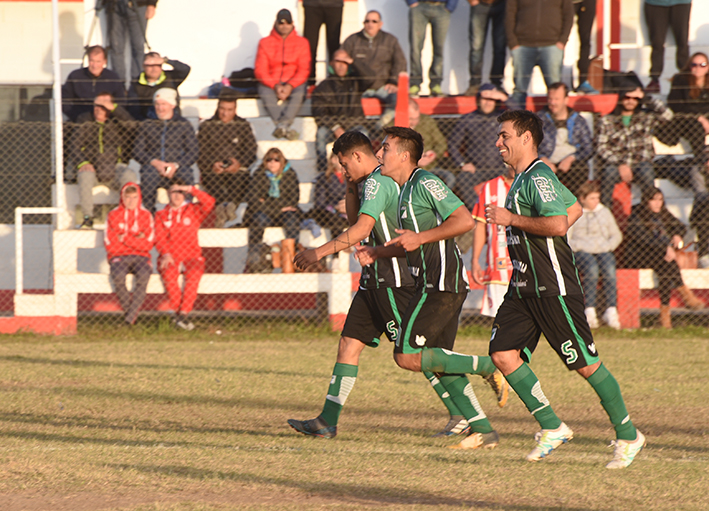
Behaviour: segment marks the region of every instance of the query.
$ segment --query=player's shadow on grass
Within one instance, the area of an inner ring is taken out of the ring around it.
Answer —
[[[391,486],[364,486],[353,483],[337,483],[332,481],[310,482],[295,477],[291,479],[253,475],[240,472],[211,470],[177,465],[156,466],[152,465],[109,464],[106,466],[119,470],[131,470],[146,474],[171,476],[200,481],[212,480],[221,481],[232,481],[245,484],[260,484],[270,486],[277,486],[301,491],[308,495],[316,495],[321,498],[337,499],[339,505],[346,504],[363,506],[376,504],[436,506],[436,507],[451,506],[478,509],[499,509],[503,505],[505,510],[522,511],[534,511],[553,508],[548,502],[539,506],[523,505],[511,505],[507,503],[491,502],[446,496],[408,488]],[[565,506],[562,508],[571,511],[590,511],[589,508]]]

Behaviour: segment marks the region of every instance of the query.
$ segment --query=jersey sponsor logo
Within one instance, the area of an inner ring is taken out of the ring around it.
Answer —
[[[527,284],[526,281],[515,281],[510,283],[513,287],[526,287]]]
[[[518,235],[513,235],[508,233],[507,236],[507,245],[521,245],[521,243],[520,239]]]
[[[546,177],[542,176],[533,176],[532,179],[543,202],[552,202],[556,199],[557,193],[553,185]]]
[[[380,187],[380,183],[372,179],[368,179],[364,186],[363,195],[365,201],[373,200],[376,196],[377,192],[378,192]]]
[[[593,342],[587,345],[587,346],[590,353],[594,355],[596,354],[596,351],[595,342]]]
[[[512,260],[512,265],[514,269],[521,273],[526,273],[528,266],[527,264],[515,259]]]
[[[573,344],[571,340],[566,340],[561,346],[561,350],[564,355],[566,355],[566,361],[567,365],[573,364],[578,358],[578,354],[576,350],[572,346]]]
[[[448,195],[448,191],[446,187],[439,181],[435,179],[422,179],[421,183],[432,195],[436,200],[441,201],[445,199]]]
[[[409,270],[412,276],[417,277],[419,276],[420,269],[418,267],[414,267],[408,266]]]
[[[426,337],[421,335],[416,335],[415,340],[416,341],[414,341],[417,346],[423,347],[427,341]]]
[[[401,206],[401,210],[400,217],[402,219],[406,219],[407,217],[407,210],[406,206]]]

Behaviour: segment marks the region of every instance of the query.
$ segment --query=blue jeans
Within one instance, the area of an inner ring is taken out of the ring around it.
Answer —
[[[490,72],[490,82],[501,87],[503,81],[506,53],[505,14],[505,0],[489,4],[480,3],[470,8],[469,40],[470,48],[469,61],[470,85],[481,85],[482,79],[482,70],[484,51],[488,27],[492,22],[492,31],[491,35],[493,51],[493,60]]]
[[[604,293],[606,297],[606,303],[608,307],[617,307],[616,262],[613,252],[605,252],[596,254],[592,254],[584,252],[575,252],[574,256],[576,260],[578,268],[582,276],[586,307],[596,307],[597,287],[600,273],[603,283]]]
[[[109,33],[111,64],[111,68],[118,74],[122,81],[137,79],[141,73],[144,56],[145,33],[148,21],[145,17],[146,7],[128,7],[126,0],[117,0],[112,12],[109,11]],[[131,60],[131,73],[129,78],[126,74],[125,56],[126,36],[130,44]]]
[[[538,65],[541,70],[547,87],[552,84],[561,80],[561,74],[564,51],[555,45],[536,47],[520,46],[511,51],[514,70],[514,90],[510,102],[514,108],[525,108],[527,92],[533,70]]]
[[[609,207],[612,205],[612,197],[615,186],[619,181],[620,177],[617,165],[609,165],[603,168],[601,176],[601,202]],[[654,186],[654,170],[651,162],[640,162],[632,168],[633,174],[633,181],[638,184],[642,192],[648,190]]]
[[[437,4],[426,2],[420,2],[417,6],[409,9],[409,32],[410,54],[410,86],[420,86],[423,78],[421,59],[421,53],[423,48],[426,29],[427,24],[431,25],[432,34],[433,58],[429,74],[429,81],[431,87],[441,84],[443,79],[443,55],[445,42],[450,22],[451,13],[447,10],[443,4]]]
[[[305,96],[306,88],[306,84],[303,84],[293,89],[289,97],[280,106],[274,89],[259,83],[258,88],[258,94],[263,103],[266,110],[276,126],[276,128],[287,129],[291,126],[301,107]]]

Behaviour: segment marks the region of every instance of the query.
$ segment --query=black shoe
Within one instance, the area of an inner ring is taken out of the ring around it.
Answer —
[[[660,92],[660,84],[658,80],[656,79],[652,79],[646,87],[644,91],[647,94],[659,94]]]
[[[322,438],[334,438],[337,433],[337,426],[329,426],[322,418],[318,417],[314,419],[303,421],[292,419],[288,419],[287,422],[291,427],[297,431],[306,435],[314,436]]]

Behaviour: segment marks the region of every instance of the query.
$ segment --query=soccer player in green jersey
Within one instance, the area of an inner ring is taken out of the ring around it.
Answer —
[[[572,439],[573,431],[557,417],[542,390],[538,379],[528,364],[542,333],[570,371],[575,370],[593,387],[616,430],[614,458],[605,466],[611,470],[629,466],[645,444],[645,437],[634,426],[629,416],[617,381],[600,360],[584,311],[583,295],[573,255],[566,238],[567,230],[581,214],[581,208],[560,183],[550,168],[539,159],[537,149],[543,138],[542,122],[533,112],[517,110],[505,112],[498,117],[499,127],[496,145],[505,163],[515,169],[516,175],[503,208],[491,204],[486,209],[486,219],[490,223],[506,226],[508,249],[513,266],[513,272],[508,291],[495,319],[491,335],[489,351],[495,364],[502,372],[541,427],[535,438],[537,444],[527,457],[528,461],[537,461],[546,457],[556,448]]]
[[[418,167],[424,146],[422,136],[410,128],[390,127],[384,129],[386,136],[378,155],[382,173],[392,178],[401,188],[398,204],[399,235],[385,244],[387,248],[398,247],[405,249],[410,269],[416,280],[416,292],[402,316],[400,334],[395,344],[394,357],[397,365],[408,370],[433,373],[458,407],[470,426],[470,433],[460,444],[451,447],[463,449],[492,448],[498,444],[499,436],[493,429],[474,393],[466,374],[477,374],[487,378],[498,396],[498,404],[503,405],[507,399],[507,384],[494,369],[494,365],[489,357],[471,356],[452,352],[458,326],[459,315],[468,292],[467,272],[453,238],[472,229],[474,225],[473,219],[464,205],[438,177]]]
[[[357,378],[359,358],[365,346],[377,347],[382,332],[393,342],[398,338],[401,316],[415,292],[414,280],[409,270],[404,252],[397,249],[380,250],[386,242],[396,236],[399,187],[393,180],[381,174],[369,139],[358,131],[349,131],[337,139],[332,151],[338,155],[348,182],[346,204],[350,229],[322,246],[299,253],[293,262],[298,269],[305,269],[324,257],[355,245],[366,239],[365,245],[357,247],[358,254],[366,255],[368,250],[379,251],[382,257],[363,266],[360,281],[360,287],[353,300],[340,338],[337,359],[322,412],[317,418],[309,420],[288,419],[288,424],[303,434],[327,438],[336,437],[340,413]],[[448,409],[451,419],[442,434],[447,436],[469,432],[468,423],[446,390],[431,372],[425,375]],[[493,383],[503,379],[498,371],[491,379]],[[362,182],[361,200],[357,187]],[[490,364],[490,373],[496,369]]]

